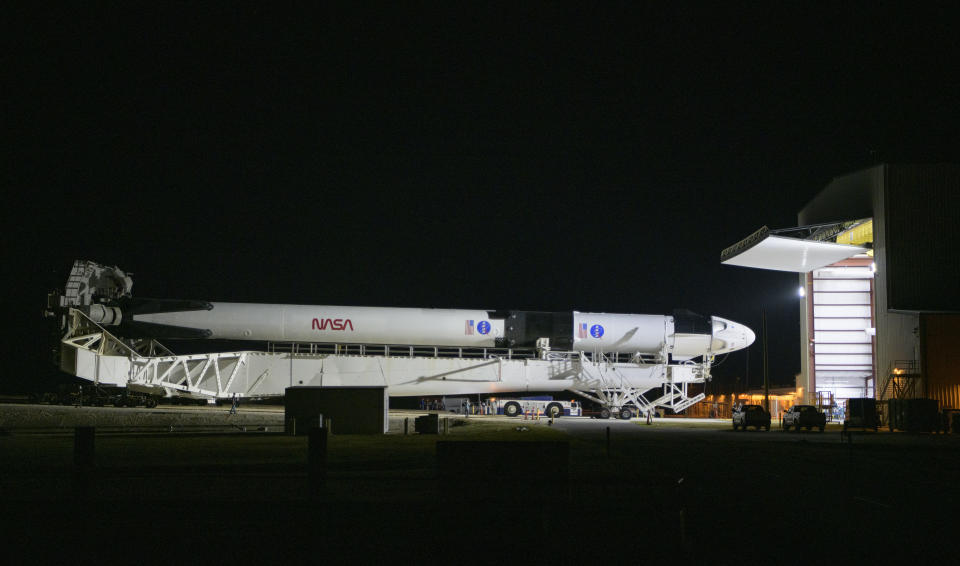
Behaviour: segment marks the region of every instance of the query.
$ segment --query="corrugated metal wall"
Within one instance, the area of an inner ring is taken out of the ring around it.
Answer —
[[[923,330],[924,356],[925,396],[939,401],[941,408],[960,408],[960,347],[960,315],[922,314],[921,319],[921,326]]]
[[[887,301],[887,308],[898,311],[960,312],[960,294],[956,290],[960,279],[960,263],[957,259],[960,237],[958,229],[958,212],[960,208],[960,165],[900,165],[892,164],[887,166],[884,182],[884,198],[886,261]]]

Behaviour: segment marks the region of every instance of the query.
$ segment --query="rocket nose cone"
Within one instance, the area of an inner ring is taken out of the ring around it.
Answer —
[[[730,352],[748,347],[755,341],[755,335],[753,331],[745,325],[717,317],[713,317],[714,323],[713,343],[712,348],[714,354]]]

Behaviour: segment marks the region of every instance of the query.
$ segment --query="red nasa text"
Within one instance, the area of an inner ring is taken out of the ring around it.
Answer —
[[[335,319],[325,318],[321,319],[315,318],[312,321],[312,329],[319,330],[347,330],[354,331],[352,323],[350,319]]]

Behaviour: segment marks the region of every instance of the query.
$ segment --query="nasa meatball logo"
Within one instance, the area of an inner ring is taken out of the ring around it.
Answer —
[[[477,325],[477,331],[482,335],[486,335],[490,332],[491,328],[491,324],[487,321],[480,321]]]
[[[604,333],[604,329],[602,325],[597,324],[590,327],[590,335],[594,338],[601,338]]]

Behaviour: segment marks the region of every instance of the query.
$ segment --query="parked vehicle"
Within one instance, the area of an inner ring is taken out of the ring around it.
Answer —
[[[771,418],[770,413],[764,409],[761,405],[742,405],[734,410],[732,416],[733,430],[745,430],[750,426],[754,426],[758,431],[762,427],[768,431],[770,430]]]
[[[792,428],[798,432],[803,428],[811,430],[815,427],[821,431],[825,431],[826,415],[816,407],[811,405],[794,405],[787,410],[783,415],[782,426],[784,430],[789,430]]]

